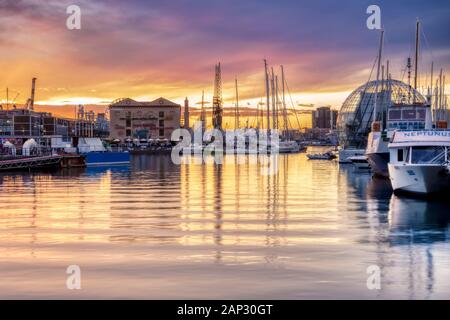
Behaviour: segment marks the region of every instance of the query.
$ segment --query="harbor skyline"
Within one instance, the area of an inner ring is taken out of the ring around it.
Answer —
[[[365,28],[367,1],[336,3],[322,0],[319,5],[327,10],[296,2],[285,1],[285,6],[266,1],[231,1],[214,5],[201,1],[196,2],[182,1],[170,4],[160,1],[133,1],[122,4],[117,1],[79,1],[82,25],[80,30],[68,30],[65,25],[67,1],[50,1],[45,6],[34,0],[17,1],[1,1],[0,33],[2,56],[0,66],[4,73],[0,81],[0,101],[6,102],[5,87],[10,89],[10,100],[17,96],[16,103],[22,104],[26,101],[31,77],[38,77],[36,104],[55,106],[77,104],[107,105],[116,98],[129,97],[139,100],[150,100],[163,96],[181,104],[187,95],[194,104],[199,101],[203,90],[208,101],[212,101],[213,65],[220,60],[223,66],[223,94],[225,106],[234,102],[234,78],[238,77],[241,101],[250,106],[255,106],[264,95],[262,59],[267,58],[272,66],[284,65],[294,104],[331,105],[337,109],[353,89],[368,80],[379,33]],[[425,89],[429,81],[428,67],[433,59],[446,70],[450,64],[450,43],[445,33],[449,26],[448,18],[449,10],[439,1],[429,3],[410,1],[407,6],[381,1],[383,27],[386,33],[386,58],[390,59],[393,78],[405,80],[404,70],[407,56],[411,56],[413,22],[419,12],[426,37],[419,84]]]
[[[450,67],[450,8],[448,0],[346,0],[342,1],[270,0],[129,0],[0,0],[0,299],[73,300],[169,300],[147,308],[147,313],[164,314],[166,319],[285,318],[305,311],[295,300],[429,300],[450,298],[450,121],[448,74]]]

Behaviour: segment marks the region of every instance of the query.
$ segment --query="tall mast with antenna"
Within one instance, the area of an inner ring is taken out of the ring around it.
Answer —
[[[413,100],[414,98],[414,103],[416,103],[416,94],[418,82],[418,70],[419,50],[419,45],[420,39],[419,35],[420,29],[420,22],[421,21],[417,20],[416,25],[416,32],[415,51],[415,65],[414,84],[414,95]]]
[[[411,59],[409,56],[407,60],[408,79],[408,103],[412,102],[411,101],[411,69],[412,65],[411,64]]]

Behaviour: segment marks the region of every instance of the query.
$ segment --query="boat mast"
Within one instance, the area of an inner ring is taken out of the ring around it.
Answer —
[[[443,71],[441,67],[439,79],[439,114],[440,112],[439,120],[442,120],[442,104],[443,100],[442,93],[443,75]]]
[[[286,107],[285,94],[285,82],[284,69],[283,65],[281,65],[281,69],[282,85],[282,97],[283,113],[283,117],[284,125],[285,135],[289,135],[288,130],[287,111]]]
[[[275,101],[276,99],[275,106],[275,119],[276,129],[279,129],[278,119],[279,113],[279,94],[278,96],[279,89],[278,76],[275,76]]]
[[[236,76],[235,81],[236,102],[235,111],[235,130],[239,129],[239,102],[238,85],[238,81]]]
[[[379,47],[377,66],[377,72],[375,90],[374,99],[373,122],[377,121],[377,115],[378,111],[377,108],[377,104],[378,88],[380,75],[381,67],[382,53],[384,37],[384,30],[381,30],[380,40]]]
[[[272,129],[276,129],[276,123],[275,106],[276,103],[275,98],[275,94],[276,96],[275,89],[275,80],[273,66],[271,69],[271,90],[272,96],[271,94],[272,102]]]
[[[419,35],[420,29],[420,22],[421,21],[417,20],[416,25],[416,34],[415,53],[415,67],[414,82],[414,86],[415,92],[414,90],[414,95],[413,100],[414,98],[414,103],[416,103],[417,81],[418,83],[418,70],[419,50],[419,43],[420,39]]]
[[[264,59],[265,71],[265,75],[266,93],[266,106],[267,124],[267,129],[269,132],[270,128],[270,100],[269,83],[269,79],[268,68],[266,59]]]

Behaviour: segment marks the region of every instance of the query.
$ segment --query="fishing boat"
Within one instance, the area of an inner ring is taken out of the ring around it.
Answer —
[[[450,153],[450,130],[422,130],[420,131],[399,131],[395,132],[392,142],[389,144],[390,160],[388,167],[391,183],[395,192],[404,192],[425,195],[440,193],[448,193],[450,190],[450,171],[449,167]]]

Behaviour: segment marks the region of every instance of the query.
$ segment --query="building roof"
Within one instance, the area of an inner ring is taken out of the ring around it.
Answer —
[[[162,97],[161,97],[157,99],[149,102],[145,101],[137,101],[130,98],[121,98],[116,100],[111,103],[109,107],[121,107],[119,108],[126,107],[162,107],[160,106],[167,107],[181,107],[180,105]]]

